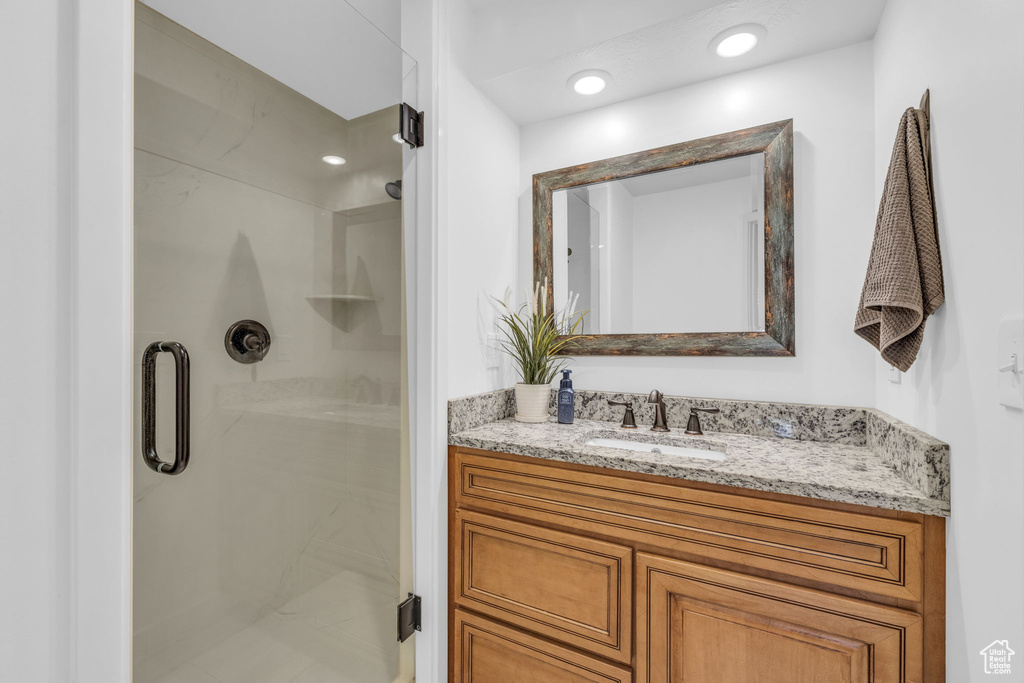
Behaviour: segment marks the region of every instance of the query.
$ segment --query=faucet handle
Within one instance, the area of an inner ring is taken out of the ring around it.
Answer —
[[[636,429],[637,427],[631,401],[617,401],[608,399],[608,405],[620,405],[625,407],[622,423],[620,427],[624,429]]]
[[[703,435],[698,414],[699,412],[710,413],[721,413],[720,409],[716,408],[711,409],[691,407],[690,414],[685,432],[684,433],[692,435]]]

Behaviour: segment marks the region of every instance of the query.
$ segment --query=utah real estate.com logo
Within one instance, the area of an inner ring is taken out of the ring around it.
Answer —
[[[989,645],[980,652],[984,659],[984,674],[1011,674],[1011,658],[1015,653],[1009,646],[1007,640],[996,640]]]

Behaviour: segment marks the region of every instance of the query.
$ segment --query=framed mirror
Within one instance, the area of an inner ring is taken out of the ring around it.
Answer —
[[[618,355],[795,356],[793,258],[793,120],[784,121],[538,174],[533,179],[534,278],[547,284],[547,311],[578,297],[575,309],[588,311],[582,337],[567,355]]]

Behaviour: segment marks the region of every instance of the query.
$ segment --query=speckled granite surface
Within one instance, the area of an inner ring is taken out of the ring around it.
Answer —
[[[929,496],[946,501],[950,501],[950,475],[949,449],[947,444],[878,410],[867,410],[867,446],[877,454],[904,479]]]
[[[775,436],[800,440],[823,441],[862,446],[866,444],[865,410],[855,408],[684,397],[664,396],[667,423],[671,427],[685,428],[691,407],[721,409],[719,414],[701,414],[700,419],[705,432],[726,432],[760,436]],[[577,419],[622,422],[623,407],[608,404],[608,399],[632,401],[637,424],[652,424],[654,416],[654,406],[647,403],[647,395],[609,392],[589,391],[576,391],[575,415]],[[554,398],[550,407],[554,415]]]
[[[515,401],[513,389],[509,388],[487,393],[450,400],[448,404],[448,433],[452,434],[509,417],[514,416]]]
[[[675,430],[666,435],[649,432],[654,413],[643,395],[588,391],[576,393],[576,424],[523,424],[510,419],[515,410],[512,390],[455,400],[449,403],[449,444],[461,446],[814,498],[943,516],[949,516],[949,446],[876,410],[838,407],[665,397],[670,427]],[[591,446],[584,443],[591,438],[613,438],[715,450],[726,454],[722,461]],[[691,406],[721,408],[722,414],[701,416],[705,436],[691,437],[682,432]],[[619,429],[623,408],[607,405],[607,398],[633,400],[639,430]]]

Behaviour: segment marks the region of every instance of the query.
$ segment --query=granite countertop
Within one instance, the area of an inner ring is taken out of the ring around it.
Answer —
[[[633,430],[621,430],[618,423],[578,418],[573,425],[562,425],[552,416],[548,422],[534,425],[505,418],[451,433],[448,442],[453,445],[559,461],[791,495],[948,517],[950,509],[947,486],[940,487],[944,494],[928,493],[899,474],[889,458],[866,444],[708,431],[702,436],[688,436],[679,427],[667,434],[652,433],[646,426]],[[711,450],[726,454],[721,460],[585,445],[591,438],[612,438]]]

